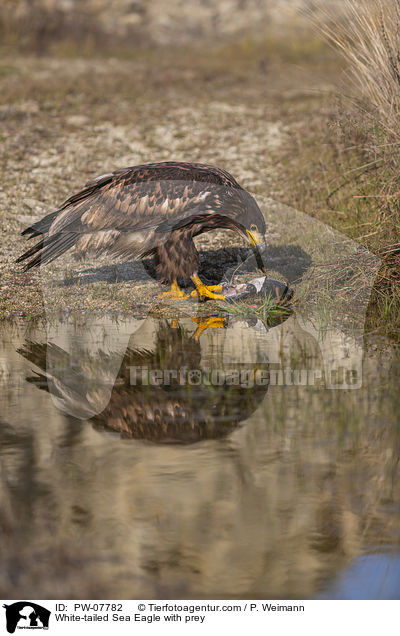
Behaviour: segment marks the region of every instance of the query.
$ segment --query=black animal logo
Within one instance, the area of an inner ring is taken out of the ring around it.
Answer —
[[[8,605],[4,604],[3,606],[6,610],[6,626],[9,633],[14,633],[17,627],[21,627],[35,629],[48,629],[49,619],[51,612],[45,608],[35,603],[27,601],[21,601]]]

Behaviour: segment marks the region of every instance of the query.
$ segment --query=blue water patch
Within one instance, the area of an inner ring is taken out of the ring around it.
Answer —
[[[386,554],[372,554],[360,557],[321,593],[316,598],[321,599],[370,600],[396,600],[400,599],[400,555]]]

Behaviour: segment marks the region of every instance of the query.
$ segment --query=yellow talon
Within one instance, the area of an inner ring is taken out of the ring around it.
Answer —
[[[222,291],[222,285],[218,284],[219,285],[212,285],[204,286],[208,291],[213,292],[218,292]],[[199,293],[197,289],[196,289],[191,292],[191,296],[194,297],[198,297],[199,295]]]
[[[225,326],[226,318],[212,316],[207,318],[192,318],[192,321],[198,324],[197,328],[193,335],[194,339],[198,340],[204,331],[209,328],[221,328]]]
[[[190,277],[196,286],[196,290],[191,291],[191,297],[199,297],[201,301],[205,298],[208,298],[216,300],[225,300],[225,296],[222,294],[214,293],[214,291],[222,292],[222,285],[214,285],[206,286],[196,274]]]
[[[179,288],[176,278],[171,285],[171,287],[170,291],[161,293],[158,296],[158,298],[168,297],[174,299],[187,299],[189,298],[188,294],[187,294]]]

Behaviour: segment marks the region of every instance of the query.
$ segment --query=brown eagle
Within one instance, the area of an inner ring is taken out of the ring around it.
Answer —
[[[112,369],[119,354],[103,352],[100,348],[96,354],[90,353],[80,341],[74,343],[74,355],[51,342],[39,343],[28,340],[16,351],[40,370],[33,376],[26,377],[27,381],[42,390],[49,392],[65,412],[90,421],[96,429],[118,432],[123,438],[148,440],[157,443],[192,443],[207,439],[218,439],[226,436],[246,420],[259,406],[267,393],[269,382],[269,364],[264,361],[250,363],[230,362],[218,366],[219,372],[223,371],[228,379],[232,374],[264,372],[266,381],[261,384],[226,382],[215,384],[201,374],[211,370],[202,368],[202,346],[199,340],[202,330],[210,324],[210,319],[205,319],[191,336],[179,323],[173,327],[165,321],[159,320],[154,351],[128,347],[124,356],[108,402],[104,409],[96,414],[97,405],[107,393]],[[168,371],[168,380],[154,385],[146,380],[153,369],[157,372]],[[184,368],[199,377],[192,384],[180,375]],[[132,384],[132,369],[138,370],[137,377]],[[142,378],[141,370],[146,371],[146,378]]]
[[[130,167],[102,175],[90,182],[80,191],[69,198],[56,210],[22,231],[28,238],[41,237],[40,241],[18,258],[17,263],[29,259],[26,270],[52,261],[74,246],[76,254],[83,254],[88,251],[101,252],[105,251],[115,256],[137,259],[154,256],[158,280],[171,284],[171,290],[165,294],[177,298],[188,298],[187,294],[179,288],[177,278],[192,279],[196,289],[192,294],[200,298],[223,299],[221,285],[207,286],[198,277],[199,258],[193,238],[209,230],[224,228],[236,231],[255,246],[263,242],[266,228],[264,218],[254,198],[227,172],[218,168],[198,163],[164,162]]]

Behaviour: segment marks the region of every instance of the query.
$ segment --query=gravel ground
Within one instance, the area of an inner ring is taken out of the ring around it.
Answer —
[[[205,59],[192,51],[189,56],[155,58],[151,55],[132,60],[67,58],[63,59],[23,57],[3,60],[0,68],[1,96],[0,101],[2,178],[0,188],[1,253],[0,262],[0,317],[4,319],[16,316],[33,317],[43,314],[43,299],[62,311],[81,308],[123,311],[162,310],[155,299],[161,287],[140,264],[116,264],[109,261],[78,263],[69,255],[41,272],[23,273],[14,260],[25,248],[26,242],[19,235],[22,229],[54,208],[91,178],[115,168],[155,161],[179,160],[209,163],[227,169],[252,193],[271,197],[282,196],[285,184],[279,183],[275,164],[277,155],[288,137],[300,103],[324,99],[321,93],[310,92],[310,88],[330,88],[325,75],[311,66],[301,71],[294,65],[284,67],[274,62],[267,68],[248,60],[236,60],[227,74],[226,51],[214,59]],[[220,277],[222,265],[232,265],[244,243],[230,232],[214,232],[202,236],[197,241],[202,252],[203,273],[211,280]],[[269,226],[269,244],[282,242],[283,228]]]

